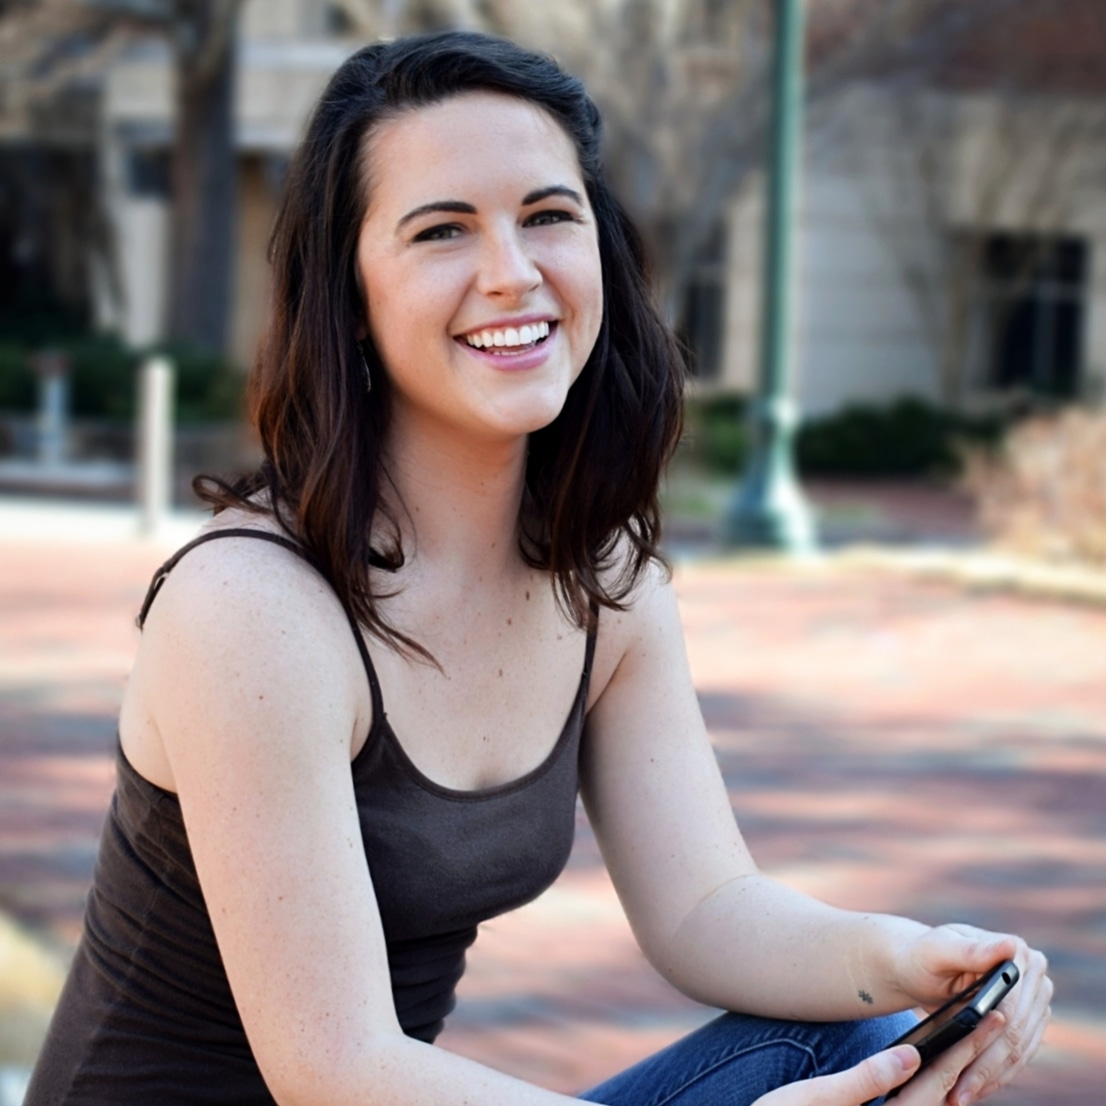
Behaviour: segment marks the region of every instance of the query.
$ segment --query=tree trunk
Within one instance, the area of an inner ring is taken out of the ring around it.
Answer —
[[[213,354],[226,352],[232,307],[236,181],[233,110],[234,106],[236,32],[239,0],[177,0],[174,8],[173,43],[176,61],[176,129],[172,172],[173,194],[168,332],[171,339],[193,345]]]

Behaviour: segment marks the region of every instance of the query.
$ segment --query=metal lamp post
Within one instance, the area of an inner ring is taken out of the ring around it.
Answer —
[[[776,0],[776,41],[773,84],[773,119],[768,194],[760,382],[751,415],[755,438],[754,451],[741,486],[726,517],[723,534],[727,544],[797,553],[812,550],[815,544],[813,520],[796,481],[792,447],[799,415],[791,395],[793,360],[792,342],[793,230],[801,153],[804,49],[802,0]]]

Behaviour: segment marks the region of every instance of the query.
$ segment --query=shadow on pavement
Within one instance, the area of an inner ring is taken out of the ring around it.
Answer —
[[[724,562],[683,566],[675,576],[696,684],[737,815],[763,868],[840,906],[898,911],[933,922],[955,920],[1022,932],[1049,954],[1057,984],[1054,1019],[1043,1054],[1021,1083],[993,1099],[1000,1106],[1089,1106],[1103,1102],[1106,1068],[1106,611],[973,592],[938,582],[870,574],[833,565],[793,572]],[[119,543],[78,555],[51,542],[0,543],[0,601],[6,632],[0,643],[0,906],[37,935],[33,948],[72,948],[113,777],[115,714],[135,641],[132,619],[150,573],[168,551],[164,547]],[[695,1027],[711,1014],[673,991],[649,968],[634,944],[581,813],[574,855],[562,880],[536,903],[484,926],[443,1044],[558,1090],[578,1091]],[[4,1045],[0,1030],[0,1066],[27,1053]]]

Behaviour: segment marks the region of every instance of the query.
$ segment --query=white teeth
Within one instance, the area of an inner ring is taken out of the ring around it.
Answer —
[[[511,327],[494,330],[487,330],[466,335],[464,339],[466,343],[475,348],[510,347],[525,347],[549,336],[550,326],[548,320],[515,328]]]

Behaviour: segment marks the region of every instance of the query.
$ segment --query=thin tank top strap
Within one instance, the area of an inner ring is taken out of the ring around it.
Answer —
[[[139,630],[143,629],[151,606],[169,574],[184,556],[193,549],[212,540],[230,537],[251,537],[282,545],[311,563],[303,550],[290,539],[253,528],[230,528],[210,532],[201,535],[184,545],[156,570],[147,591],[136,620]]]
[[[305,561],[326,580],[326,575],[302,546],[289,538],[254,528],[239,527],[213,531],[203,534],[184,545],[155,572],[148,589],[136,620],[139,630],[143,628],[151,606],[169,574],[184,556],[193,549],[211,540],[233,537],[246,537],[267,541],[284,547]],[[360,628],[352,611],[346,604],[342,604],[369,682],[374,718],[382,718],[384,713],[380,685]]]
[[[600,609],[597,603],[593,600],[589,606],[590,620],[586,640],[584,663],[579,686],[578,695],[586,711],[589,696],[591,676],[599,626],[599,617]]]
[[[595,652],[599,623],[599,605],[593,600],[590,605],[591,620],[587,635],[583,675],[589,681]]]
[[[362,632],[352,611],[343,604],[347,619],[370,686],[374,728],[385,716],[382,693],[376,672]]]

